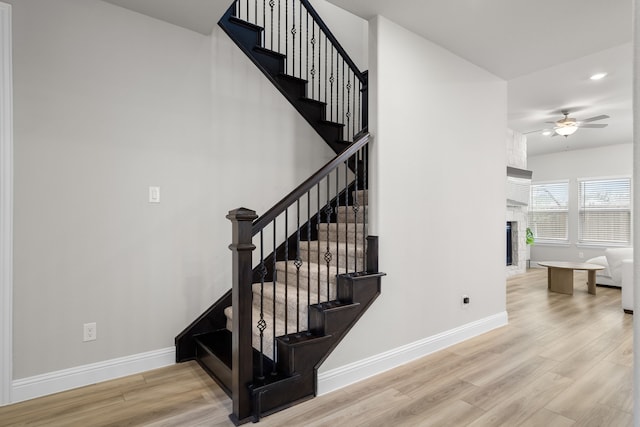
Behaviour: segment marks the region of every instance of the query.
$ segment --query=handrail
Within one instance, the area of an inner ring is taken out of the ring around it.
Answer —
[[[359,137],[340,154],[326,164],[310,177],[261,216],[254,221],[252,228],[252,236],[256,235],[297,200],[299,199],[331,172],[343,163],[369,142],[370,135],[367,133]]]
[[[313,7],[308,0],[300,0],[301,4],[306,8],[314,20],[334,46],[338,52],[353,71],[355,75],[363,84],[366,83],[366,79],[363,74],[355,64],[351,58],[344,49],[314,8]]]

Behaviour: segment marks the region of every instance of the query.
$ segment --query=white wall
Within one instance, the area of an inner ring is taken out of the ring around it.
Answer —
[[[372,233],[380,235],[380,270],[389,274],[382,280],[382,295],[372,306],[322,367],[324,372],[416,342],[479,320],[504,313],[506,308],[504,267],[506,82],[382,17],[377,17],[369,22],[371,98],[373,145]],[[471,305],[463,310],[460,302],[463,294],[470,295]]]
[[[96,0],[10,0],[13,10],[15,89],[15,181],[14,380],[172,346],[175,335],[230,287],[230,224],[224,217],[230,209],[243,206],[263,212],[333,156],[330,150],[274,87],[218,28],[208,37]],[[82,324],[97,321],[97,341],[82,343]],[[161,186],[161,204],[146,203],[149,185]]]
[[[325,0],[312,0],[311,3],[331,31],[350,57],[358,67],[360,71],[365,71],[369,69],[368,60],[368,25],[367,21],[339,7],[332,4]]]
[[[579,218],[578,214],[578,199],[577,180],[583,178],[614,177],[631,177],[633,173],[633,147],[630,143],[589,149],[568,151],[552,154],[528,157],[528,168],[533,171],[532,183],[562,180],[569,180],[569,245],[552,245],[537,243],[531,246],[531,258],[532,262],[550,260],[575,261],[583,261],[604,254],[604,248],[582,247],[577,247]],[[582,251],[583,257],[578,256]]]

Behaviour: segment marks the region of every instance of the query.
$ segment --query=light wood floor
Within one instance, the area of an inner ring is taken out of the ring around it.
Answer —
[[[287,410],[262,419],[260,426],[331,426],[343,424],[353,426],[632,426],[632,316],[624,314],[620,307],[620,290],[598,287],[596,296],[587,294],[585,274],[576,273],[574,297],[547,292],[545,268],[509,280],[507,290],[509,325],[357,384],[311,400]],[[193,363],[186,363],[0,408],[0,426],[232,426],[227,416],[231,411],[231,400]]]

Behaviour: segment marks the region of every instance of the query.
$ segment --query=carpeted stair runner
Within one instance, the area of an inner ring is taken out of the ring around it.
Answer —
[[[359,203],[355,213],[354,206],[339,206],[337,212],[337,223],[323,223],[318,226],[319,241],[300,241],[300,255],[302,263],[298,269],[294,260],[276,262],[276,282],[253,283],[253,325],[257,325],[261,314],[267,325],[263,332],[262,343],[262,350],[265,356],[274,359],[274,337],[305,331],[308,327],[308,316],[309,304],[316,304],[337,299],[336,276],[344,273],[365,270],[366,248],[366,228],[363,223],[366,213],[368,199],[366,189],[352,193],[352,198]],[[254,349],[261,350],[260,332],[255,326],[252,340]],[[224,311],[227,318],[227,329],[232,330],[233,308],[228,306]],[[275,294],[275,336],[274,331],[274,290]],[[326,257],[327,247],[331,255]],[[262,287],[262,302],[260,297]]]

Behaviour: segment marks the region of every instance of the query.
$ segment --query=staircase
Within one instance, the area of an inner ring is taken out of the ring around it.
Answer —
[[[176,337],[176,361],[196,360],[233,399],[233,413],[229,416],[237,426],[316,396],[318,368],[380,293],[382,273],[378,272],[377,237],[368,235],[368,154],[366,73],[360,73],[307,0],[236,1],[218,23],[338,155],[260,217],[252,210],[241,208],[229,212],[228,219],[232,222],[233,288]]]

